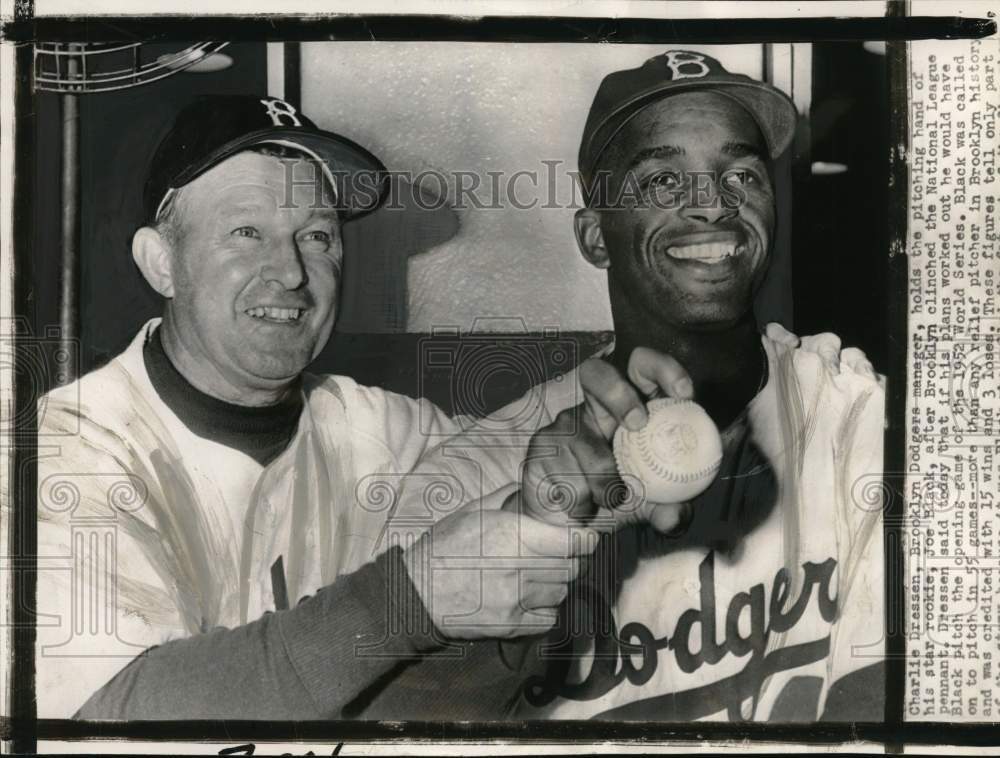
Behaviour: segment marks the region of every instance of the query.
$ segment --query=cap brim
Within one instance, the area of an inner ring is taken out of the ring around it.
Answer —
[[[293,129],[280,127],[251,132],[218,148],[196,164],[190,166],[175,179],[175,189],[188,183],[228,158],[251,147],[270,143],[302,148],[304,152],[319,158],[325,163],[327,176],[334,184],[337,208],[348,218],[359,217],[379,207],[385,199],[388,187],[388,171],[381,161],[364,148],[348,139],[326,131],[299,128]]]
[[[773,87],[748,84],[734,84],[718,88],[724,93],[740,102],[757,122],[768,144],[771,158],[775,159],[787,149],[793,140],[797,121],[797,112],[793,102],[785,93]]]
[[[698,90],[707,90],[720,93],[737,101],[754,119],[760,128],[768,147],[770,158],[777,158],[790,145],[794,135],[797,118],[797,112],[791,99],[782,91],[768,84],[748,79],[744,82],[728,79],[724,81],[705,79],[667,82],[639,93],[621,105],[612,113],[592,132],[596,136],[613,123],[614,129],[601,135],[601,144],[591,151],[590,166],[595,165],[612,140],[631,118],[648,105],[673,95]]]

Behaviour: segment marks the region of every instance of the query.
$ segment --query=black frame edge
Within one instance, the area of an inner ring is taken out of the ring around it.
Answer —
[[[23,344],[34,334],[32,299],[33,266],[30,253],[33,221],[33,183],[35,150],[34,95],[32,84],[33,50],[30,45],[19,45],[15,51],[15,105],[12,258],[13,263],[14,363],[12,449],[9,461],[9,477],[11,498],[9,548],[14,557],[11,596],[11,633],[10,722],[8,730],[13,753],[34,753],[36,749],[35,652],[35,612],[37,537],[37,437],[36,390],[31,362]]]
[[[599,722],[544,722],[538,727],[527,724],[408,724],[409,739],[493,739],[521,735],[530,740],[546,740],[543,725],[556,735],[547,739],[696,740],[725,738],[836,743],[860,739],[886,743],[887,748],[901,750],[904,738],[909,743],[978,746],[1000,744],[1000,734],[984,724],[920,723],[904,722],[905,644],[902,598],[896,608],[888,599],[903,586],[903,552],[890,546],[890,535],[899,535],[905,514],[900,477],[897,491],[891,491],[885,514],[886,578],[887,682],[899,682],[896,694],[888,685],[884,724],[746,725],[677,725],[603,724]],[[11,717],[2,727],[16,753],[34,752],[39,734],[47,738],[87,739],[106,738],[163,740],[181,738],[239,741],[239,736],[285,735],[289,739],[401,739],[398,725],[358,722],[251,724],[243,722],[135,722],[128,724],[35,719],[34,646],[34,607],[36,535],[36,417],[33,411],[18,414],[17,439],[10,470],[14,504],[10,533],[32,564],[14,572],[14,613]],[[908,260],[906,256],[908,201],[908,167],[898,148],[894,150],[888,219],[891,235],[888,323],[893,338],[888,375],[901,378],[888,386],[886,417],[900,420],[886,432],[885,472],[905,471],[905,420],[907,361],[907,299],[894,296],[907,290]],[[35,145],[31,83],[32,55],[30,45],[21,45],[16,53],[14,229],[13,240],[15,314],[30,315],[31,271],[30,245],[33,163]],[[905,33],[907,25],[886,27],[902,32],[898,37],[888,37],[890,92],[901,86],[904,99],[908,85],[908,57],[905,39],[931,38]],[[15,408],[34,408],[30,378],[20,360],[15,367]],[[72,19],[15,19],[4,32],[53,28]],[[259,39],[262,28],[270,27],[275,39],[283,39],[284,22],[223,20],[230,29],[250,22],[249,31]],[[891,124],[893,145],[907,144],[909,115],[905,106],[899,114],[894,109]],[[191,21],[125,21],[117,33],[156,28],[160,23],[191,26]],[[961,27],[978,31],[945,38],[985,36],[995,31],[995,22],[979,19],[957,19],[983,23]],[[110,20],[84,22],[89,34],[113,29]],[[695,42],[673,21],[670,41]],[[557,30],[574,19],[542,19]],[[595,42],[600,40],[580,37],[572,41]],[[410,40],[419,30],[409,29]],[[15,337],[15,355],[21,354]]]
[[[253,39],[264,41],[336,40],[341,41],[437,41],[631,43],[635,44],[708,43],[745,44],[771,42],[982,38],[996,32],[995,20],[954,16],[741,18],[724,20],[696,18],[664,19],[530,16],[491,16],[469,17],[430,14],[297,16],[277,14],[249,16],[210,16],[190,17],[164,14],[150,17],[66,16],[15,19],[2,30],[6,38],[16,41],[145,41],[189,40],[194,25],[199,39]]]

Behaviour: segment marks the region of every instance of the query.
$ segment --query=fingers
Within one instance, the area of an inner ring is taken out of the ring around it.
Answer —
[[[671,530],[678,521],[677,508],[656,509],[651,503],[638,513],[621,513],[596,525],[593,518],[603,509],[616,509],[622,506],[622,483],[609,442],[620,425],[633,429],[641,428],[648,418],[643,396],[663,392],[672,397],[685,399],[693,397],[693,382],[684,367],[670,356],[655,350],[639,347],[630,354],[626,379],[612,364],[594,358],[581,365],[579,376],[585,392],[585,403],[559,414],[553,423],[532,438],[524,471],[520,501],[508,497],[504,510],[520,510],[552,525],[577,528],[585,523],[596,532],[607,531],[608,525],[627,519],[649,521],[656,529]],[[571,554],[581,554],[589,550],[585,539],[569,550]]]
[[[545,583],[525,582],[522,586],[520,601],[521,607],[527,610],[549,608],[553,610],[565,600],[568,592],[568,583]]]
[[[609,363],[600,359],[590,359],[580,366],[579,375],[587,406],[603,436],[610,439],[618,425],[623,425],[635,432],[644,425],[647,419],[645,404],[636,389]]]
[[[653,395],[657,390],[661,390],[671,397],[690,400],[693,396],[693,385],[690,377],[682,365],[672,357],[658,351],[638,346],[630,355],[628,367],[628,377],[637,386],[639,390],[648,396]]]
[[[578,518],[591,518],[598,507],[614,507],[618,503],[610,502],[620,481],[620,477],[614,457],[607,441],[603,439],[594,439],[586,435],[582,435],[570,442],[569,451],[573,455],[576,468],[583,476],[588,488],[590,509],[581,509],[569,516]]]
[[[790,348],[794,348],[798,347],[801,341],[799,337],[789,331],[779,323],[775,322],[770,322],[765,328],[765,335],[773,341]]]
[[[589,525],[556,525],[544,522],[526,514],[520,516],[517,527],[519,531],[519,541],[523,555],[543,556],[576,561],[576,556],[592,553],[596,548],[601,532]]]
[[[821,333],[816,335],[806,336],[801,339],[801,348],[817,354],[831,373],[838,374],[840,369],[840,357],[841,341],[837,335],[830,333]]]
[[[670,356],[649,348],[640,347],[633,350],[629,359],[627,380],[609,363],[600,359],[590,359],[581,365],[579,374],[587,405],[596,425],[606,439],[610,439],[618,425],[622,425],[635,432],[644,425],[648,417],[642,395],[652,396],[661,392],[671,397],[686,399],[693,397],[693,386],[690,376],[680,363]]]
[[[841,349],[841,339],[833,333],[822,333],[804,337],[800,341],[801,349],[818,354],[829,373],[840,374],[841,365],[845,365],[852,371],[875,381],[879,381],[878,375],[862,350],[852,347]],[[780,342],[772,333],[771,329],[772,325],[783,330],[778,324],[768,325],[767,336]]]
[[[841,363],[849,368],[854,372],[874,381],[878,380],[873,366],[863,351],[857,348],[850,347],[843,350],[840,355]]]
[[[609,441],[587,423],[575,423],[569,410],[561,413],[554,424],[535,435],[530,444],[523,473],[522,505],[525,512],[547,523],[559,525],[588,521],[618,480],[618,473]],[[516,510],[517,503],[508,500],[507,509]],[[573,412],[580,413],[583,406],[579,406]]]
[[[541,617],[549,626],[554,625],[558,618],[558,607],[538,607],[530,609],[530,616],[535,617]]]
[[[573,581],[578,577],[580,569],[580,559],[575,557],[564,559],[555,567],[522,570],[522,575],[525,582],[532,584],[545,584],[550,585],[567,584]]]
[[[554,627],[558,620],[558,616],[559,612],[557,607],[536,607],[538,608],[524,609],[520,623],[519,634],[539,634],[547,631]]]

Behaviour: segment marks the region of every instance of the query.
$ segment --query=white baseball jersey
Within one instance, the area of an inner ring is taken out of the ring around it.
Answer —
[[[387,518],[411,535],[455,508],[455,498],[476,497],[517,481],[529,433],[582,399],[574,375],[539,386],[487,425],[496,435],[459,435],[427,455],[427,443],[457,433],[467,422],[449,419],[431,404],[359,386],[347,378],[305,376],[303,414],[290,447],[265,468],[238,451],[193,435],[157,396],[143,365],[142,347],[156,321],[148,323],[125,352],[103,368],[47,396],[40,407],[38,653],[39,716],[67,716],[144,648],[220,626],[236,627],[276,607],[271,570],[280,556],[291,603],[364,564],[386,547]],[[881,580],[879,513],[852,504],[853,484],[879,468],[882,391],[877,382],[845,366],[837,376],[827,371],[814,353],[784,348],[764,339],[771,365],[770,382],[749,409],[753,433],[781,476],[781,504],[733,556],[697,549],[642,562],[611,608],[619,632],[601,641],[602,663],[594,668],[585,657],[555,690],[529,686],[523,716],[582,718],[714,686],[716,693],[743,693],[737,708],[744,717],[767,718],[784,681],[796,675],[821,679],[823,688],[853,669],[880,656]],[[736,716],[731,702],[716,705],[674,709],[683,718]],[[646,641],[627,656],[607,644]],[[709,635],[706,610],[715,611],[715,627]],[[590,679],[592,684],[582,690],[565,685]],[[761,671],[774,681],[760,685]]]
[[[551,646],[548,677],[528,677],[517,716],[523,718],[642,720],[810,720],[821,716],[829,690],[840,678],[883,660],[883,550],[881,524],[881,487],[884,393],[880,380],[869,370],[844,359],[836,372],[819,355],[839,351],[839,339],[827,335],[805,340],[807,347],[791,348],[763,336],[769,363],[769,382],[747,407],[747,436],[771,464],[778,488],[775,506],[729,550],[691,547],[639,556],[612,598],[590,594],[567,620],[578,625],[572,646]],[[427,455],[420,463],[487,491],[517,476],[528,438],[499,435],[488,439],[460,438]],[[583,400],[575,373],[532,390],[532,399],[519,401],[518,408],[537,410],[519,419],[526,427],[550,423],[558,412]],[[632,529],[619,533],[615,548],[627,554],[642,544]],[[580,634],[588,622],[601,632]],[[733,434],[723,434],[726,445],[735,444]],[[497,415],[516,416],[510,409]]]
[[[282,454],[265,468],[241,451],[195,436],[159,398],[144,367],[143,346],[159,319],[146,323],[129,347],[107,365],[46,396],[40,403],[37,687],[39,717],[68,717],[144,648],[219,627],[236,627],[275,609],[271,568],[281,556],[290,604],[363,565],[388,546],[381,537],[393,502],[391,490],[403,473],[411,471],[429,441],[460,431],[457,423],[430,403],[362,386],[345,377],[304,375],[304,406],[294,438]]]

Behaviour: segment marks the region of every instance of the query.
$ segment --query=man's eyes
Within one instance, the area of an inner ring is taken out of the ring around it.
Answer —
[[[693,173],[689,174],[672,171],[662,171],[652,175],[642,183],[643,189],[654,190],[673,190],[680,189],[685,186],[686,181],[690,181],[697,187],[705,179]],[[755,172],[748,169],[735,169],[724,172],[719,178],[720,183],[732,186],[745,186],[760,183],[760,178]]]
[[[645,183],[645,187],[652,190],[663,189],[669,190],[679,188],[683,186],[684,180],[680,173],[671,171],[663,171],[655,174],[648,178]]]
[[[746,186],[752,184],[759,183],[759,178],[751,171],[744,169],[737,169],[725,173],[722,178],[724,183],[733,186]]]
[[[299,244],[308,243],[314,247],[320,245],[326,247],[330,246],[333,240],[333,235],[327,231],[317,230],[313,230],[302,234],[298,238]],[[260,240],[263,236],[259,229],[253,226],[246,225],[235,228],[230,233],[232,236],[245,239]]]

